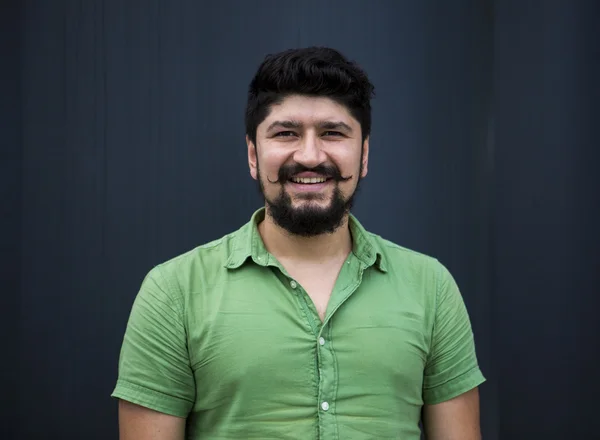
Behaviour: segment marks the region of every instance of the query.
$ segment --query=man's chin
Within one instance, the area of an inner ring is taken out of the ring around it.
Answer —
[[[336,209],[331,201],[322,201],[313,200],[309,201],[301,201],[296,203],[292,203],[289,207],[289,210],[292,215],[297,218],[312,219],[327,219],[331,217],[336,217],[344,214],[340,213],[340,209]]]
[[[299,199],[293,199],[291,202],[291,208],[301,210],[305,209],[309,209],[326,210],[330,208],[332,204],[332,200],[326,200],[315,198],[309,198],[307,199],[301,198]]]
[[[288,196],[292,202],[292,203],[297,202],[315,201],[316,202],[329,203],[332,201],[333,195],[329,194],[317,193],[308,193],[310,192],[302,193],[293,193],[287,192]]]

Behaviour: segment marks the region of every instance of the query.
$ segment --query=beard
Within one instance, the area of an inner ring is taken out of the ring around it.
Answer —
[[[351,177],[342,177],[337,168],[321,166],[310,169],[297,165],[291,165],[280,168],[277,182],[271,182],[280,184],[280,192],[274,199],[270,199],[266,196],[259,169],[257,166],[257,178],[260,190],[265,200],[267,212],[278,226],[292,234],[303,237],[312,237],[335,232],[343,223],[352,206],[359,187],[361,170],[359,170],[357,186],[352,194],[345,199],[339,187],[339,182],[351,179]],[[292,176],[304,171],[314,171],[332,180],[335,186],[329,203],[326,207],[312,201],[323,201],[324,197],[319,194],[306,193],[297,195],[299,200],[305,200],[301,206],[294,207],[290,194],[286,191],[284,186]]]

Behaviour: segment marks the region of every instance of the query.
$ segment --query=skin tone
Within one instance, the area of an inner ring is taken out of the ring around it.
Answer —
[[[256,145],[247,138],[249,168],[252,178],[261,179],[266,199],[275,200],[282,188],[277,182],[279,168],[285,164],[298,163],[310,168],[323,164],[336,166],[343,176],[353,176],[346,182],[328,182],[314,186],[298,185],[286,181],[283,189],[290,195],[294,210],[310,206],[325,210],[331,203],[334,188],[337,184],[345,200],[356,190],[361,163],[360,177],[366,177],[368,168],[369,140],[365,140],[361,156],[362,135],[360,125],[344,107],[327,98],[291,96],[274,106],[265,120],[258,126]],[[328,299],[341,266],[352,248],[347,215],[335,232],[312,237],[297,237],[282,228],[268,215],[268,205],[267,214],[258,228],[267,249],[305,289],[313,301],[321,319],[325,316]],[[479,395],[477,388],[450,400],[436,405],[424,405],[423,420],[427,440],[480,440]],[[185,419],[164,414],[121,400],[119,407],[120,440],[183,440],[185,436]]]
[[[471,390],[450,400],[434,405],[424,405],[423,412],[423,423],[427,440],[481,440],[480,419],[480,401],[478,387]]]
[[[119,414],[119,440],[184,440],[185,436],[185,419],[161,413],[120,399],[118,412]]]

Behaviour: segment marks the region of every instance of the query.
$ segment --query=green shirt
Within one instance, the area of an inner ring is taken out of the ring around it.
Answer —
[[[118,380],[112,396],[172,415],[187,418],[186,438],[207,440],[226,439],[357,439],[420,439],[419,421],[422,405],[440,403],[476,387],[485,380],[478,366],[471,327],[465,304],[451,275],[436,259],[405,249],[365,230],[353,215],[349,220],[354,247],[340,271],[322,323],[309,296],[265,248],[256,225],[265,217],[263,207],[239,230],[154,267],[146,277],[133,304],[120,355]]]

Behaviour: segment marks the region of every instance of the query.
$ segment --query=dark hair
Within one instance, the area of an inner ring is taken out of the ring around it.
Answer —
[[[327,97],[345,106],[354,118],[360,123],[363,142],[370,133],[371,127],[371,98],[374,94],[374,87],[363,70],[355,63],[346,59],[341,53],[333,49],[324,47],[311,47],[299,49],[292,49],[275,54],[267,55],[250,84],[245,117],[246,134],[255,145],[257,127],[269,114],[271,105],[281,102],[286,97],[294,94]]]

